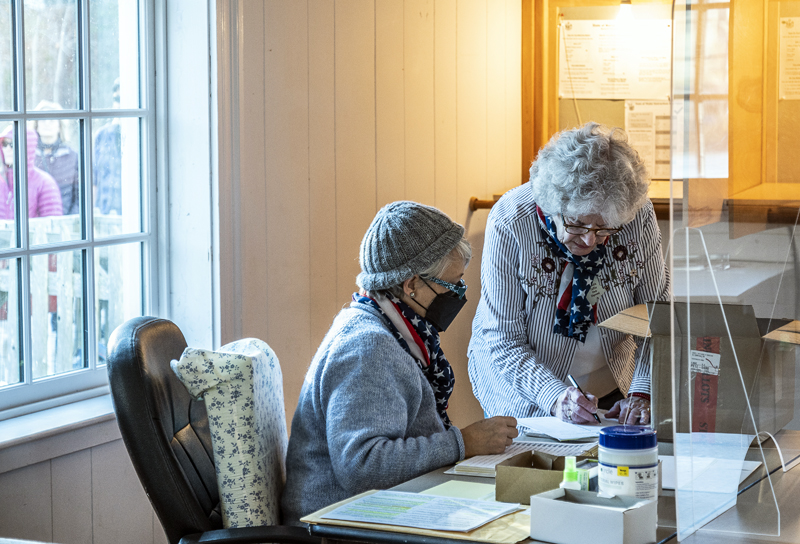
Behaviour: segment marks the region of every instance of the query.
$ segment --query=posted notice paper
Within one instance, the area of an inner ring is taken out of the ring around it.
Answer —
[[[779,79],[779,99],[784,100],[795,100],[800,99],[800,17],[782,17],[780,21],[780,56]]]
[[[645,19],[632,22],[611,20],[564,20],[559,26],[559,98],[610,99],[667,99],[670,93],[671,21],[667,19]]]
[[[630,145],[636,149],[643,161],[652,179],[670,180],[670,166],[671,162],[670,145],[670,101],[646,101],[626,100],[625,105],[625,130],[628,136]]]
[[[470,531],[500,517],[520,509],[519,504],[513,504],[454,498],[405,492],[379,491],[379,492],[359,498],[343,505],[321,516],[322,519],[362,522],[411,527],[422,529],[465,532]]]

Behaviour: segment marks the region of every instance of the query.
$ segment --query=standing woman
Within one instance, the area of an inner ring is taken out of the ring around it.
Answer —
[[[649,182],[644,164],[621,130],[608,128],[591,122],[582,127],[557,134],[544,146],[530,170],[530,182],[508,192],[493,206],[488,219],[481,269],[482,290],[469,347],[469,373],[475,394],[487,414],[520,417],[552,415],[574,423],[592,423],[597,408],[611,408],[607,417],[619,417],[620,422],[649,423],[650,373],[648,353],[642,353],[643,343],[626,334],[596,327],[598,323],[631,306],[655,300],[667,300],[670,280],[661,251],[661,238],[652,204],[647,197]],[[587,396],[566,383],[568,374],[572,374]]]
[[[287,478],[281,501],[284,524],[298,524],[300,518],[321,508],[370,489],[384,489],[473,455],[501,453],[517,434],[515,419],[507,416],[483,420],[461,429],[452,424],[446,411],[454,383],[453,372],[440,346],[439,337],[466,302],[463,275],[471,256],[470,244],[463,236],[464,229],[439,210],[413,202],[402,201],[389,204],[378,212],[362,241],[360,253],[361,272],[356,279],[360,289],[337,316],[309,366],[293,421],[286,462]]]

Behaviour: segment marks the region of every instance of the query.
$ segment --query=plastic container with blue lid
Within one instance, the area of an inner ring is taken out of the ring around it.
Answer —
[[[605,495],[628,496],[642,499],[653,500],[657,499],[658,489],[658,453],[656,432],[648,426],[627,425],[607,427],[600,430],[598,454],[599,466],[599,493]]]

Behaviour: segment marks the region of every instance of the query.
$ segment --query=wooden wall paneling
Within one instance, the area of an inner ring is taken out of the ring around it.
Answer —
[[[241,241],[241,258],[244,263],[242,277],[238,279],[242,285],[241,310],[242,320],[241,336],[265,339],[270,335],[268,330],[270,302],[267,297],[267,282],[282,280],[268,278],[268,240],[266,210],[266,194],[265,133],[267,126],[265,115],[265,97],[264,20],[264,2],[239,2],[239,9],[242,13],[239,34],[239,71],[240,87],[239,102],[240,175],[241,199],[234,204],[243,218],[238,234]]]
[[[406,193],[405,148],[405,79],[407,74],[404,70],[404,4],[402,0],[387,0],[375,3],[375,89],[377,206],[380,207],[387,203],[408,198]]]
[[[765,38],[764,29],[766,3],[756,2],[740,2],[730,5],[729,58],[729,170],[728,197],[733,199],[741,192],[764,183],[763,174],[765,155],[763,124],[764,105],[763,101],[764,83],[763,79]],[[762,222],[751,210],[730,204],[728,216],[730,236],[736,238],[766,229],[766,216]]]
[[[91,466],[93,529],[94,543],[139,544],[153,541],[153,519],[154,513],[147,497],[139,481],[124,445],[120,440],[91,448]]]
[[[334,48],[334,4],[328,0],[308,0],[308,85],[309,189],[310,261],[308,290],[315,294],[310,300],[311,326],[310,346],[313,353],[324,337],[332,321],[342,304],[337,295],[337,263],[338,259],[337,240],[338,228],[336,190]]]
[[[49,460],[0,474],[0,506],[0,537],[51,542],[53,537],[52,522],[51,467]]]
[[[457,106],[457,8],[456,0],[434,0],[434,125],[434,164],[435,186],[434,205],[457,221],[459,205],[457,186],[458,186]]]
[[[535,22],[536,12],[534,0],[521,0],[521,144],[521,165],[520,180],[527,179],[530,166],[535,156],[535,136],[536,126],[535,119],[537,104],[536,98],[538,94],[536,90],[536,83],[541,78],[536,76],[536,70],[538,65],[535,61],[537,50],[537,40],[535,34]]]
[[[523,161],[523,148],[516,144],[523,139],[522,119],[523,99],[522,82],[524,68],[522,50],[522,32],[521,23],[523,2],[519,0],[505,0],[506,5],[504,27],[504,36],[505,40],[503,54],[505,61],[503,78],[505,82],[505,150],[506,156],[505,175],[499,190],[494,179],[490,177],[490,188],[493,194],[502,192],[528,180],[528,168],[523,167],[520,173],[520,165]]]
[[[279,358],[283,375],[285,404],[292,407],[296,405],[307,368],[312,358],[311,345],[306,341],[297,340],[310,338],[310,303],[312,294],[309,288],[310,252],[309,176],[308,23],[308,3],[271,1],[265,2],[262,22],[264,30],[264,84],[265,130],[264,147],[261,152],[265,158],[266,229],[267,247],[267,300],[269,304],[266,339]],[[293,409],[285,415],[290,426]]]
[[[52,485],[52,513],[53,541],[62,544],[82,544],[93,541],[92,512],[92,489],[91,450],[87,449],[56,458],[51,461]]]
[[[507,59],[505,54],[506,16],[507,0],[488,0],[486,24],[487,30],[487,114],[487,173],[485,187],[478,197],[490,200],[496,188],[505,186],[506,138],[506,87],[511,83],[506,80],[506,65]]]
[[[374,2],[367,0],[341,0],[335,3],[335,55],[336,191],[337,216],[341,218],[337,231],[337,293],[340,304],[346,304],[355,288],[355,278],[360,270],[358,256],[361,239],[377,210],[375,174],[375,51]]]
[[[472,244],[475,257],[479,256],[482,245],[483,221],[484,212],[480,212],[480,221],[474,221],[477,215],[470,212],[468,203],[471,196],[484,194],[487,188],[487,117],[489,113],[487,88],[488,62],[500,62],[487,56],[488,42],[487,28],[489,4],[486,0],[457,4],[457,67],[457,128],[456,135],[458,148],[457,177],[457,214],[454,218],[466,227],[466,235]],[[482,410],[473,395],[469,381],[466,351],[471,333],[471,323],[476,311],[479,293],[480,258],[474,258],[465,275],[465,282],[471,286],[468,302],[446,333],[442,335],[443,348],[453,366],[456,377],[456,385],[450,402],[453,421],[458,425],[463,426],[482,418]]]
[[[459,3],[457,13],[457,88],[458,196],[458,221],[463,223],[467,217],[469,197],[483,193],[486,187],[487,167],[487,32],[486,24],[487,14],[487,0],[477,0],[473,2]]]
[[[738,2],[731,5],[730,13],[729,63],[730,75],[729,104],[730,140],[729,169],[730,187],[729,194],[733,197],[738,193],[761,183],[762,153],[762,116],[763,56],[764,36],[763,27],[765,3],[759,2]]]
[[[434,69],[435,65],[434,49],[435,7],[433,0],[405,0],[404,8],[405,138],[405,157],[406,195],[408,199],[431,205],[435,204],[435,113]]]

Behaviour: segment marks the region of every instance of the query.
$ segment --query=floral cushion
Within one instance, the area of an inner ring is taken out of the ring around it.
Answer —
[[[280,497],[285,477],[285,461],[287,438],[281,371],[276,355],[264,341],[250,338],[230,343],[215,351],[186,348],[180,360],[171,362],[172,369],[195,398],[204,398],[208,414],[224,527],[229,528],[280,524]]]

